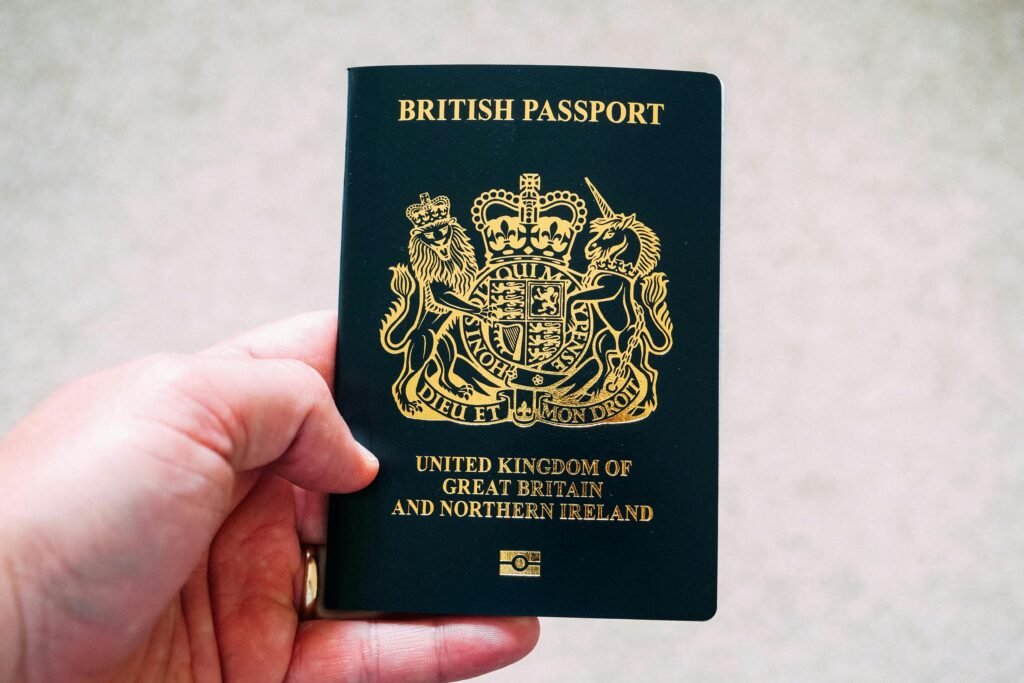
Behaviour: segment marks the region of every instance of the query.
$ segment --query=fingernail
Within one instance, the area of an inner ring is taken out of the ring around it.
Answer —
[[[379,467],[379,462],[375,455],[371,452],[364,446],[362,444],[358,444],[361,450],[364,458],[369,465],[375,467]]]

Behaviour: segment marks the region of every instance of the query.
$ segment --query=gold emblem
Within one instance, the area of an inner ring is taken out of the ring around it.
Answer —
[[[516,576],[539,577],[541,573],[541,551],[511,550],[499,550],[499,576]]]
[[[601,215],[590,221],[582,271],[571,268],[574,241],[588,220],[585,200],[571,191],[540,192],[539,174],[521,174],[519,193],[494,188],[478,196],[471,207],[472,224],[482,237],[486,253],[481,266],[464,228],[452,214],[449,197],[424,194],[405,211],[410,224],[409,263],[392,266],[391,288],[396,297],[383,319],[380,336],[384,350],[403,357],[402,369],[392,388],[396,404],[406,417],[425,420],[447,420],[465,424],[490,424],[507,421],[525,427],[538,423],[577,427],[635,421],[646,417],[657,408],[657,371],[651,366],[651,356],[665,354],[672,346],[672,326],[666,302],[668,278],[657,270],[661,244],[654,231],[631,214],[616,213],[588,178],[584,178]]]

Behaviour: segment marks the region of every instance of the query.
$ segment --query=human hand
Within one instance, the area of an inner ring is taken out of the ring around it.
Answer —
[[[331,398],[337,316],[324,313],[302,316],[261,328],[197,355],[158,355],[74,381],[45,401],[0,442],[0,681],[114,680],[379,681],[453,680],[478,675],[518,660],[533,648],[539,633],[536,619],[443,617],[432,619],[298,622],[296,608],[302,574],[300,542],[323,543],[327,492],[350,492],[368,485],[377,473],[378,462],[353,439]]]

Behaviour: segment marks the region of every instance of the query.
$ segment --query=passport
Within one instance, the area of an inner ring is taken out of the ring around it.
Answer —
[[[394,66],[349,69],[347,134],[342,223],[336,402],[355,437],[381,460],[379,476],[366,490],[331,497],[319,599],[322,613],[361,612],[553,616],[706,620],[716,612],[720,233],[722,87],[711,74],[639,69],[530,66]]]

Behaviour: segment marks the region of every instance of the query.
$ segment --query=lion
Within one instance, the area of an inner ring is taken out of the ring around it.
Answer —
[[[585,302],[593,304],[597,317],[605,324],[595,338],[597,367],[586,377],[574,377],[571,381],[581,389],[583,400],[590,400],[598,394],[618,391],[627,378],[629,366],[635,367],[647,380],[645,389],[632,412],[636,415],[646,414],[656,406],[657,371],[650,364],[650,354],[662,355],[671,348],[673,327],[666,302],[667,278],[663,273],[654,271],[660,259],[660,241],[652,229],[637,219],[635,214],[626,215],[614,212],[587,180],[604,215],[590,223],[591,237],[584,250],[589,262],[581,290],[569,296],[567,302],[568,309]]]
[[[487,316],[486,311],[466,300],[478,273],[478,267],[473,249],[465,230],[454,217],[447,216],[424,225],[414,226],[410,232],[409,252],[411,268],[402,264],[391,267],[391,290],[397,295],[383,319],[380,334],[382,346],[391,354],[404,354],[402,370],[392,389],[397,404],[404,414],[410,415],[420,412],[423,408],[413,393],[413,381],[425,371],[438,371],[438,385],[456,396],[467,398],[473,394],[474,386],[460,381],[453,373],[457,351],[451,330],[460,315]]]

